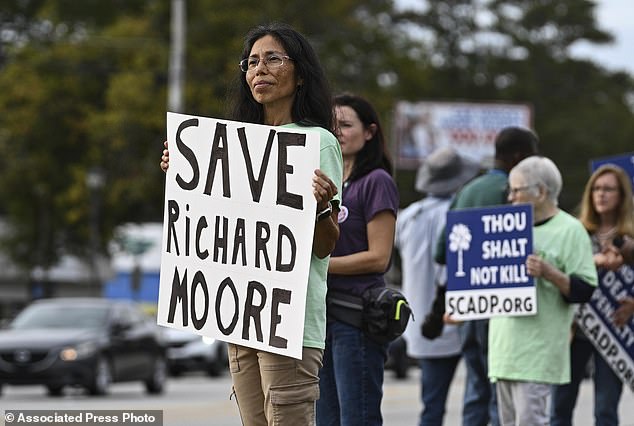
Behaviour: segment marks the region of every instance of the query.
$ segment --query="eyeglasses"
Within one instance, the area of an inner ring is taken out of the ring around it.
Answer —
[[[529,185],[512,188],[510,187],[508,188],[509,194],[514,196],[518,193],[524,191],[525,191],[533,187],[537,186],[537,184],[531,184],[533,185]]]
[[[283,65],[285,60],[293,60],[289,56],[276,53],[273,53],[266,56],[262,59],[255,57],[251,57],[244,59],[240,61],[239,66],[242,72],[247,72],[255,70],[261,61],[269,70],[278,68]]]
[[[598,186],[592,186],[592,189],[591,187],[592,192],[597,192],[612,193],[616,192],[620,189],[619,188],[614,186],[602,186],[596,185]]]

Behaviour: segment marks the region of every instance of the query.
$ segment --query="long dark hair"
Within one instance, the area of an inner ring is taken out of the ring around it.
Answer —
[[[376,127],[371,139],[366,142],[361,150],[356,155],[354,166],[348,179],[353,181],[365,175],[371,171],[378,168],[383,169],[392,176],[393,170],[389,154],[386,149],[384,135],[378,118],[378,114],[370,103],[360,96],[348,93],[344,93],[335,97],[334,102],[334,106],[347,106],[353,109],[357,114],[365,129],[368,129],[373,123]]]
[[[249,31],[245,38],[241,60],[248,57],[255,42],[267,35],[271,35],[282,44],[288,56],[293,60],[297,77],[303,80],[303,84],[297,89],[292,108],[291,115],[294,123],[309,126],[319,126],[331,130],[333,121],[332,102],[330,88],[321,64],[312,46],[304,36],[287,24],[277,22],[255,27]],[[264,113],[263,106],[254,100],[243,73],[236,66],[237,76],[232,93],[232,101],[229,114],[229,119],[258,124],[264,124]]]

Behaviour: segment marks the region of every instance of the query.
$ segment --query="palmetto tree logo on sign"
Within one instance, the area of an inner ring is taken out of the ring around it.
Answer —
[[[468,250],[472,239],[472,236],[468,227],[465,224],[459,223],[453,225],[449,237],[449,250],[452,252],[458,252],[458,257],[457,270],[455,276],[460,277],[466,276],[463,267],[463,251]]]

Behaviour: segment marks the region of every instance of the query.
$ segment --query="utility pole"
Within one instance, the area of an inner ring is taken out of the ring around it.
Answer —
[[[101,296],[103,291],[102,284],[102,277],[100,276],[101,252],[101,244],[99,220],[99,213],[101,205],[102,193],[105,183],[105,176],[103,170],[98,167],[92,167],[87,171],[86,178],[86,185],[89,191],[90,199],[90,272],[91,289],[90,290],[91,296]]]
[[[168,111],[175,112],[183,112],[184,106],[183,97],[184,75],[185,65],[184,65],[186,30],[186,0],[171,0],[171,29],[170,56],[168,74]]]

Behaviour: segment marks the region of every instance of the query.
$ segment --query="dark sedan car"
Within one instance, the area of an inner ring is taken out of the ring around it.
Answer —
[[[164,332],[167,345],[167,356],[168,368],[171,375],[178,376],[183,372],[196,371],[203,371],[212,377],[216,377],[222,374],[228,367],[228,359],[226,343],[213,338],[198,335],[186,330],[182,330],[170,328],[165,328]]]
[[[0,390],[3,385],[45,385],[50,395],[60,395],[65,386],[83,386],[93,395],[107,394],[110,383],[121,381],[143,381],[148,393],[161,393],[164,387],[167,369],[164,346],[160,328],[135,305],[129,302],[95,298],[68,298],[64,299],[44,299],[36,301],[28,306],[4,329],[0,331]]]

